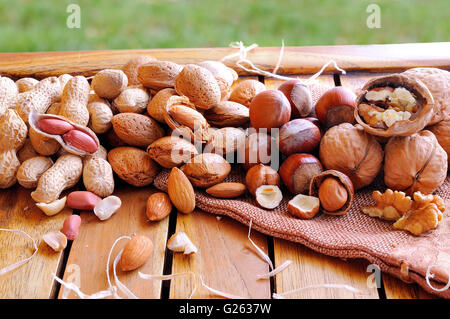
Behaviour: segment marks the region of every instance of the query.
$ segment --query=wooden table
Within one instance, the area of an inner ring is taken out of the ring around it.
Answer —
[[[119,211],[108,221],[100,221],[90,212],[77,212],[83,217],[79,237],[61,253],[55,253],[40,239],[48,231],[59,230],[66,216],[73,212],[68,209],[53,217],[47,217],[34,205],[29,191],[17,186],[0,192],[0,228],[19,229],[27,232],[37,241],[39,250],[33,259],[21,267],[5,275],[0,275],[0,298],[61,298],[65,289],[52,279],[55,274],[66,281],[78,283],[84,293],[90,294],[107,288],[106,265],[109,250],[116,238],[123,235],[144,234],[154,241],[154,255],[139,271],[150,274],[169,274],[191,271],[201,275],[204,283],[213,288],[247,298],[271,298],[273,293],[280,293],[309,285],[328,284],[345,284],[367,292],[364,296],[340,289],[318,288],[287,296],[291,298],[434,298],[416,285],[408,284],[383,273],[381,289],[367,288],[367,281],[372,272],[367,271],[368,262],[361,260],[343,260],[321,255],[298,244],[252,232],[252,240],[270,256],[276,267],[288,259],[294,263],[271,280],[256,280],[255,275],[269,271],[267,263],[258,256],[247,238],[248,227],[226,217],[218,218],[214,215],[196,210],[193,214],[185,215],[173,211],[170,217],[154,224],[145,219],[145,205],[147,197],[156,190],[152,187],[135,189],[120,182],[114,193],[121,197],[123,204]],[[450,43],[309,47],[286,47],[278,74],[307,77],[318,70],[331,59],[348,72],[343,76],[330,65],[319,79],[320,83],[358,88],[369,78],[385,73],[399,71],[418,66],[430,66],[450,69]],[[120,68],[130,57],[140,54],[150,54],[157,58],[183,63],[193,63],[205,60],[217,60],[237,50],[229,48],[214,49],[187,49],[22,53],[0,54],[0,75],[15,78],[29,76],[39,78],[65,73],[91,75],[104,68]],[[122,274],[119,270],[118,277],[140,298],[188,298],[196,285],[195,298],[219,298],[200,286],[197,278],[191,276],[175,278],[171,281],[148,281],[140,279],[137,271]],[[6,232],[0,232],[0,268],[30,255],[33,251],[32,244],[25,239]],[[199,249],[199,253],[188,257],[165,250],[166,241],[176,231],[186,231]],[[263,70],[271,71],[276,64],[280,48],[256,48],[247,57]],[[252,75],[238,70],[242,79],[252,77],[264,82],[268,88],[276,88],[282,81]],[[118,243],[114,253],[125,245],[123,241]],[[77,297],[72,293],[68,293],[69,298]]]

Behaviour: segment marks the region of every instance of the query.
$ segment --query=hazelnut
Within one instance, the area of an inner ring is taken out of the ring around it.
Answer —
[[[320,203],[319,198],[300,194],[297,194],[292,200],[288,202],[288,211],[294,216],[303,219],[309,219],[314,217],[319,211]]]
[[[245,147],[244,151],[238,151],[238,159],[240,164],[241,162],[245,170],[249,169],[253,166],[260,163],[269,165],[271,161],[272,149],[272,145],[275,145],[275,141],[268,135],[264,133],[251,133],[246,139],[245,143]]]
[[[273,209],[279,206],[280,203],[283,198],[282,192],[281,191],[278,186],[270,185],[264,185],[259,187],[258,187],[256,191],[255,196],[257,204],[263,208],[268,209]]]
[[[265,85],[257,80],[249,79],[250,80],[245,80],[239,83],[233,90],[230,95],[229,100],[230,101],[236,102],[249,107],[252,100],[254,96],[261,92],[266,90]]]
[[[314,151],[320,143],[321,137],[321,133],[318,127],[310,121],[303,119],[297,119],[286,123],[280,129],[278,137],[278,145],[280,152],[287,156],[296,153],[308,153]]]
[[[280,186],[280,177],[276,170],[268,166],[261,164],[257,164],[248,170],[246,176],[245,181],[247,188],[251,194],[255,195],[257,188],[263,185],[271,185]]]
[[[350,123],[355,123],[354,113],[356,97],[355,93],[349,89],[339,86],[326,91],[320,98],[315,105],[315,112],[319,120],[324,126],[328,128],[345,122]]]
[[[253,98],[249,108],[249,114],[251,126],[257,129],[261,129],[263,128],[269,130],[273,128],[278,128],[287,122],[288,122],[291,116],[291,107],[289,102],[285,95],[281,91],[275,90],[266,90],[258,94]]]
[[[340,184],[338,180],[332,177],[327,177],[329,178],[324,179],[318,190],[318,194],[320,202],[323,208],[328,211],[335,211],[343,207],[348,199],[348,195],[346,190],[344,186]]]
[[[311,113],[313,106],[311,93],[310,89],[299,80],[294,79],[283,82],[278,88],[285,95],[289,101],[291,105],[291,118],[294,119],[306,116]]]
[[[321,124],[319,120],[315,117],[306,117],[302,119],[307,120],[314,124],[318,127],[320,131],[322,136],[323,136],[324,132]]]
[[[351,208],[354,195],[354,190],[352,182],[348,176],[336,170],[327,170],[313,177],[310,184],[309,195],[312,196],[318,196],[320,203],[322,212],[326,214],[335,215],[343,215]]]
[[[302,154],[293,154],[288,157],[283,163],[280,168],[280,174],[281,178],[288,189],[291,193],[298,194],[308,194],[310,182],[312,177],[322,172],[323,170],[322,166],[318,159],[312,155],[308,154],[300,153]]]

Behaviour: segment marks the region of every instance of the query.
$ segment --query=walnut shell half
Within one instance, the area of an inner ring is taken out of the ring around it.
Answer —
[[[365,130],[371,134],[384,137],[397,136],[407,136],[418,132],[427,126],[432,119],[434,107],[434,100],[428,88],[419,80],[414,77],[402,74],[392,74],[385,76],[377,77],[368,81],[358,93],[356,103],[354,114],[356,120]],[[390,126],[369,124],[369,121],[363,115],[364,108],[371,106],[379,109],[379,105],[372,105],[366,98],[367,93],[378,88],[403,88],[410,92],[415,99],[417,108],[414,112],[410,113],[410,118],[393,121],[388,125]]]
[[[329,129],[324,135],[321,141],[319,155],[322,163],[326,169],[330,169],[337,170],[347,175],[351,180],[355,189],[359,189],[372,183],[382,167],[383,153],[382,149],[380,145],[373,136],[364,131],[360,125],[353,125],[349,123],[343,123]]]
[[[404,191],[408,196],[417,191],[427,194],[431,193],[437,188],[443,184],[446,178],[447,174],[448,163],[447,154],[439,144],[434,134],[429,131],[425,130],[407,137],[395,137],[390,139],[385,148],[385,155],[384,178],[385,184],[390,188],[395,190]]]

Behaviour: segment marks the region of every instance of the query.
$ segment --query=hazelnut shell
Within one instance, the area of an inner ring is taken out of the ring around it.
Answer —
[[[338,171],[334,170],[327,170],[315,176],[311,179],[309,191],[309,195],[312,196],[318,197],[318,193],[320,185],[326,178],[331,177],[335,178],[344,186],[347,191],[348,195],[347,202],[339,210],[331,212],[325,210],[321,206],[321,211],[326,214],[333,215],[344,215],[351,207],[353,202],[354,196],[354,190],[352,182],[348,176]]]

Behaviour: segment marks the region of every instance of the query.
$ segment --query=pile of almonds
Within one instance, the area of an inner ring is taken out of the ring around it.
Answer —
[[[250,79],[234,83],[239,77],[234,70],[219,62],[213,61],[182,65],[144,55],[132,59],[120,69],[104,69],[90,79],[66,74],[41,80],[26,78],[15,81],[0,76],[0,188],[9,188],[17,182],[25,188],[36,188],[30,195],[48,216],[59,213],[65,206],[75,209],[93,210],[101,220],[108,219],[120,206],[120,200],[114,196],[115,176],[136,188],[151,185],[161,168],[170,169],[167,193],[155,193],[148,198],[146,214],[150,221],[159,221],[168,216],[174,207],[182,213],[189,214],[195,210],[195,189],[201,189],[211,196],[225,198],[252,196],[256,205],[269,210],[278,207],[283,198],[289,197],[288,211],[295,217],[309,219],[321,212],[332,215],[343,215],[351,208],[355,191],[371,184],[384,167],[386,184],[394,189],[411,193],[417,191],[429,194],[442,184],[447,174],[449,120],[444,117],[431,129],[404,136],[386,138],[375,135],[355,121],[357,94],[343,86],[326,91],[314,105],[310,88],[297,79],[284,82],[277,90],[268,90],[262,82]],[[245,183],[224,182],[234,166],[242,166],[246,172]],[[74,240],[80,223],[71,216],[62,231],[66,239]],[[426,178],[416,180],[413,185],[397,182],[409,178],[408,166],[421,168],[420,174]],[[60,198],[63,191],[76,185],[82,179],[85,190]],[[433,152],[426,159],[426,166],[418,145],[429,145]],[[57,249],[66,245],[59,232],[47,237],[49,242],[61,241]],[[122,262],[124,270],[135,269],[135,264]],[[151,247],[145,238],[140,244],[150,253]],[[442,170],[426,169],[442,165]],[[124,256],[130,255],[131,248],[124,252]]]

